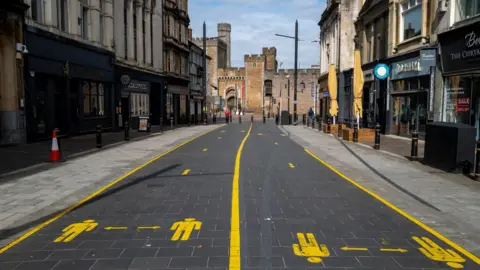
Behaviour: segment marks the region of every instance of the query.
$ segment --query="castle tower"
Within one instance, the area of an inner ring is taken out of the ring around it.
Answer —
[[[277,52],[275,47],[271,47],[269,48],[266,47],[262,48],[262,53],[265,57],[265,70],[269,71],[273,71],[276,72],[277,68],[276,54]]]
[[[265,55],[251,54],[253,55],[244,55],[245,73],[246,86],[245,105],[246,109],[252,110],[256,113],[262,113],[263,96],[262,95],[263,91],[263,87],[265,67]]]
[[[231,25],[228,23],[219,23],[217,26],[218,37],[220,37],[219,39],[225,42],[227,46],[227,68],[231,67]]]

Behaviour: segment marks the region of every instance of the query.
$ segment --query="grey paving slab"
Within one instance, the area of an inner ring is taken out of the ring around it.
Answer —
[[[236,124],[216,130],[184,146],[153,162],[52,223],[0,255],[0,262],[19,263],[18,267],[29,267],[33,269],[129,269],[167,268],[174,269],[207,268],[211,257],[229,257],[228,246],[214,246],[215,240],[222,239],[222,243],[229,242],[231,188],[236,151],[244,135],[241,130],[248,129],[248,124],[240,125]],[[173,238],[177,231],[173,224],[193,218],[200,223],[200,227],[182,230],[183,224],[179,223],[178,232],[183,238],[189,230],[191,234],[185,240]],[[68,232],[75,233],[78,226],[82,226],[78,235],[67,240]],[[216,267],[228,267],[228,261],[216,261]],[[218,138],[219,134],[223,137],[221,143]],[[188,174],[182,176],[188,170]]]
[[[351,269],[370,269],[374,261],[376,269],[454,269],[436,258],[428,258],[420,251],[421,245],[416,239],[433,242],[438,250],[455,249],[341,177],[306,153],[303,147],[286,136],[281,136],[281,131],[272,124],[256,125],[243,151],[240,177],[241,187],[241,216],[242,266],[263,269],[283,268],[292,269],[305,269],[309,267],[325,267]],[[460,263],[464,269],[479,269],[480,266],[461,254]],[[294,244],[302,244],[302,236],[307,237],[305,247],[310,243],[310,248],[299,246],[299,254],[294,253]],[[309,241],[308,234],[312,234],[318,245],[325,245],[323,252]],[[415,202],[423,207],[423,203]]]

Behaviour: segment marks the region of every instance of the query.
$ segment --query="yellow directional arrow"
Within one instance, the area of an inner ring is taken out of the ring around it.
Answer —
[[[203,152],[205,152],[209,149],[205,148],[204,147]]]
[[[292,163],[288,163],[290,168],[295,168],[295,167]]]
[[[124,226],[116,226],[118,227],[112,226],[107,226],[109,227],[105,227],[104,229],[109,231],[112,230],[125,230],[128,228]]]
[[[159,226],[138,226],[137,228],[138,230],[145,229],[150,229],[154,230],[162,228]]]
[[[347,247],[342,247],[341,250],[348,251],[366,251],[368,250],[367,248],[363,248]]]
[[[381,248],[380,251],[387,252],[399,252],[403,253],[408,252],[408,250],[400,248]]]
[[[182,174],[182,176],[188,175],[188,173],[192,170],[188,169],[185,169]]]

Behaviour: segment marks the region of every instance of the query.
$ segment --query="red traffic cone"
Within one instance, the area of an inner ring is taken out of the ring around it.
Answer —
[[[56,130],[53,130],[52,141],[52,143],[50,155],[50,161],[54,162],[59,161],[60,161],[60,152],[56,135]]]

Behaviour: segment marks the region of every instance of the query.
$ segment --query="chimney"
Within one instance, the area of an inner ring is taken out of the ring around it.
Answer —
[[[192,30],[189,26],[188,31],[188,40],[191,41],[192,39]]]

